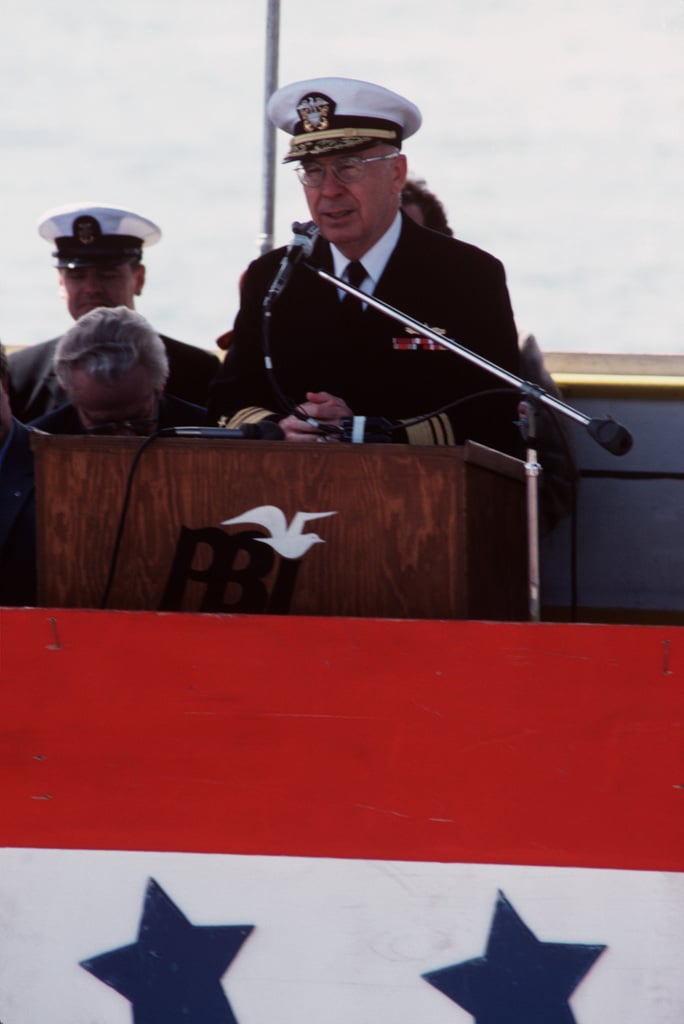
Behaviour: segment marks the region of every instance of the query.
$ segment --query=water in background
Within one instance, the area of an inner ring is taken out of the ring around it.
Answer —
[[[532,329],[546,351],[684,352],[683,223],[684,3],[680,0],[509,0],[431,0],[421,5],[405,0],[350,0],[327,9],[303,0],[281,0],[280,82],[329,73],[376,80],[412,98],[424,112],[424,126],[406,148],[412,172],[424,177],[445,203],[455,232],[504,260],[518,325]],[[91,199],[129,206],[159,222],[165,237],[147,254],[148,284],[137,308],[162,332],[208,347],[233,322],[239,274],[258,250],[262,203],[262,159],[266,0],[193,0],[192,4],[163,0],[75,0],[65,5],[46,0],[5,0],[0,25],[2,261],[0,275],[0,337],[8,344],[26,344],[56,335],[70,323],[57,292],[49,245],[37,236],[36,221],[44,209],[72,200]],[[292,220],[309,218],[292,169],[279,166],[275,243],[288,242]]]

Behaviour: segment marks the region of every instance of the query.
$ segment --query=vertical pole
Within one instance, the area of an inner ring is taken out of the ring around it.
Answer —
[[[518,408],[519,418],[523,425],[526,438],[526,457],[525,462],[528,541],[528,595],[529,617],[531,622],[540,622],[541,616],[539,537],[539,481],[541,466],[538,461],[536,427],[536,412],[533,401],[521,401]]]
[[[267,0],[264,90],[263,133],[263,165],[262,220],[261,231],[258,237],[258,250],[260,255],[270,251],[273,246],[275,187],[276,130],[267,117],[265,108],[268,99],[278,86],[280,0]]]

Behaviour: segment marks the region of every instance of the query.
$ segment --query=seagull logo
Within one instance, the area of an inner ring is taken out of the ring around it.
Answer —
[[[297,512],[288,526],[285,514],[277,506],[263,505],[254,508],[238,516],[222,521],[221,525],[252,524],[260,525],[270,533],[270,537],[254,538],[260,542],[269,545],[282,557],[288,559],[300,559],[315,543],[325,543],[318,534],[301,532],[307,521],[331,516],[337,514],[335,511],[313,513]]]

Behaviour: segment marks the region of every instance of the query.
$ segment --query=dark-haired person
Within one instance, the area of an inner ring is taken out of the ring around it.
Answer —
[[[434,193],[429,190],[424,179],[413,178],[409,176],[402,190],[401,197],[401,207],[404,212],[419,224],[443,234],[453,237],[453,232],[449,224],[443,204]]]

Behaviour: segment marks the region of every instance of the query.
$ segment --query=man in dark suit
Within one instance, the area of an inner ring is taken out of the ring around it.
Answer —
[[[36,605],[36,561],[34,463],[30,443],[30,431],[13,417],[8,394],[7,361],[4,349],[0,343],[0,606]]]
[[[95,307],[126,306],[132,310],[145,284],[146,268],[142,262],[143,248],[156,243],[161,236],[160,229],[151,221],[132,212],[109,206],[77,203],[47,211],[39,222],[39,234],[55,246],[60,292],[74,321]],[[67,400],[55,374],[53,364],[59,338],[18,350],[9,357],[11,402],[15,415],[27,422],[61,406]],[[169,360],[170,372],[167,389],[170,394],[197,404],[206,405],[209,384],[219,368],[218,358],[208,351],[161,335]]]
[[[30,425],[47,433],[131,436],[149,436],[166,427],[205,425],[207,409],[163,393],[169,370],[166,352],[159,336],[141,315],[125,306],[113,308],[99,307],[84,314],[60,340],[55,357],[56,376],[68,399],[67,404],[32,421]]]
[[[231,427],[268,417],[277,420],[289,441],[338,440],[345,420],[363,424],[363,417],[381,417],[394,425],[386,439],[419,444],[457,444],[468,438],[517,454],[520,443],[515,425],[516,398],[498,378],[361,303],[300,264],[264,319],[263,302],[285,252],[280,249],[252,262],[245,276],[231,346],[209,402],[209,418]],[[320,232],[309,262],[343,279],[356,270],[359,288],[517,375],[518,365],[517,334],[501,262],[476,247],[420,227],[400,212],[400,199],[408,170],[401,143],[421,126],[421,114],[409,100],[372,83],[332,78],[293,83],[276,91],[267,107],[272,121],[293,136],[286,161],[296,161],[311,215]]]

